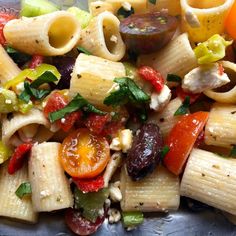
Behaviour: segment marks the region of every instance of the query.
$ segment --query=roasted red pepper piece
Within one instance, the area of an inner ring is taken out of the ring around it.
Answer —
[[[85,193],[90,192],[96,192],[103,188],[104,186],[104,180],[103,176],[99,176],[93,179],[83,179],[73,178],[73,181],[80,190]]]
[[[151,67],[147,66],[141,66],[138,70],[138,74],[145,80],[150,82],[154,87],[157,92],[161,92],[162,88],[163,89],[165,81],[160,72],[156,70]]]
[[[29,64],[29,68],[31,69],[34,69],[43,63],[44,57],[39,55],[33,55],[33,56]]]
[[[13,174],[17,171],[23,167],[24,163],[27,158],[27,155],[30,151],[33,145],[32,143],[26,143],[19,145],[15,150],[9,162],[8,167],[8,172],[9,174]]]
[[[176,93],[179,98],[184,101],[187,96],[190,97],[190,104],[194,103],[201,95],[202,94],[194,94],[189,92],[185,92],[182,88],[181,86],[180,86],[176,88]]]

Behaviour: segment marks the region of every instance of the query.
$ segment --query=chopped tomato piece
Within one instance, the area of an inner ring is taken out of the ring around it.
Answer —
[[[17,171],[22,168],[27,157],[27,155],[31,149],[33,145],[34,144],[29,143],[26,143],[19,145],[15,150],[9,162],[8,167],[8,172],[9,174],[13,174]]]
[[[4,26],[5,26],[7,22],[11,20],[16,18],[16,16],[12,14],[1,12],[0,13],[0,44],[4,45],[6,44],[6,40],[3,33]]]
[[[75,183],[79,190],[80,189],[83,193],[92,192],[96,192],[103,188],[104,186],[104,180],[103,176],[99,176],[93,179],[83,179],[73,178],[73,182]]]
[[[38,66],[43,63],[44,57],[39,55],[33,55],[33,56],[30,62],[29,67],[30,69],[34,69]]]
[[[160,72],[156,70],[151,67],[147,66],[141,66],[138,70],[138,74],[145,80],[150,82],[154,87],[157,92],[161,92],[162,88],[163,89],[165,81]]]
[[[189,92],[185,92],[180,85],[179,87],[177,87],[176,91],[177,95],[180,99],[184,101],[187,96],[191,97],[190,98],[190,104],[194,103],[201,95],[202,94],[194,94]]]
[[[109,160],[110,156],[110,152],[109,145],[105,137],[100,136],[93,133],[85,128],[81,128],[72,133],[64,139],[60,152],[60,161],[64,169],[67,173],[73,177],[78,177],[76,178],[84,179],[93,178],[99,175],[105,168]]]
[[[226,19],[225,24],[225,28],[227,33],[235,40],[236,38],[236,27],[235,29],[236,21],[236,3],[235,1]]]
[[[167,138],[165,143],[170,149],[164,159],[164,163],[167,168],[174,174],[179,175],[182,171],[185,163],[197,139],[199,135],[202,131],[208,119],[209,113],[207,112],[197,112],[192,114],[183,116],[179,121],[173,128]]]
[[[203,130],[198,136],[196,141],[194,145],[194,147],[198,147],[202,144],[204,143],[205,135],[205,131]]]
[[[117,137],[119,133],[123,128],[124,130],[124,124],[120,121],[112,121],[108,123],[107,123],[101,133],[101,135],[105,137],[110,141],[112,140],[110,139]]]
[[[48,118],[49,113],[59,110],[65,107],[68,103],[68,98],[61,93],[59,92],[53,92],[48,99],[46,104],[44,108],[44,115]],[[82,115],[82,112],[78,111],[71,113],[64,117],[63,119],[56,121],[57,125],[64,131],[66,132],[70,130],[73,126],[76,121],[79,120]]]
[[[104,128],[105,124],[109,121],[111,120],[111,116],[108,114],[107,114],[103,116],[92,113],[89,115],[85,121],[85,126],[92,132],[96,134],[100,134]]]

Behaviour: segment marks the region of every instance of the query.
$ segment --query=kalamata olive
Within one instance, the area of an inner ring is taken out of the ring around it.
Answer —
[[[178,22],[175,17],[171,16],[164,12],[153,12],[155,13],[138,14],[134,14],[125,19],[121,21],[120,26],[120,32],[128,50],[137,54],[143,54],[150,53],[159,49],[166,45],[170,41],[174,34],[177,28]]]
[[[161,160],[161,153],[163,146],[163,140],[159,128],[156,124],[148,123],[150,124],[144,124],[141,128],[137,135],[134,139],[132,146],[127,155],[126,165],[129,176],[134,180],[138,180],[144,177],[148,174],[151,173]]]

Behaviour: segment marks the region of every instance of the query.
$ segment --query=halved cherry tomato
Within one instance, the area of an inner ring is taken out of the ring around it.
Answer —
[[[138,74],[145,80],[150,82],[153,86],[157,92],[161,92],[164,86],[164,79],[159,71],[156,70],[151,67],[147,66],[141,66],[138,70]]]
[[[33,145],[34,144],[29,143],[26,143],[19,145],[15,150],[9,162],[8,167],[8,172],[9,174],[13,174],[17,171],[22,168],[27,157],[27,155],[31,149]]]
[[[33,56],[30,62],[29,67],[30,69],[34,69],[38,66],[43,63],[43,61],[44,57],[39,55],[33,55]]]
[[[65,107],[68,103],[69,102],[67,97],[61,93],[59,92],[53,92],[48,99],[43,111],[44,111],[44,115],[48,118],[49,113],[59,110]],[[72,113],[71,113],[60,120],[56,121],[57,124],[63,131],[68,132],[73,126],[76,121],[79,120],[82,115],[82,113],[81,111],[77,111]]]
[[[200,96],[202,94],[194,94],[189,92],[185,92],[182,88],[183,87],[179,86],[176,88],[176,93],[179,98],[184,101],[187,96],[191,97],[190,98],[190,104],[194,103]]]
[[[4,45],[6,44],[6,40],[3,33],[4,26],[5,26],[7,22],[11,20],[16,18],[16,16],[12,14],[1,12],[0,13],[0,44]]]
[[[81,128],[72,133],[63,141],[62,146],[60,152],[60,160],[64,169],[67,173],[73,177],[77,177],[82,179],[85,178],[92,178],[99,175],[105,168],[109,160],[110,156],[110,152],[109,145],[105,137],[100,136],[93,133],[85,128]]]
[[[209,113],[207,112],[197,112],[192,114],[183,116],[179,121],[173,128],[167,138],[165,143],[170,149],[164,159],[164,163],[167,168],[174,174],[179,175],[182,171],[185,163],[199,135],[202,131],[208,119]]]
[[[235,1],[226,19],[225,24],[225,28],[227,33],[234,39],[236,39],[236,26],[235,28],[236,22],[236,3]]]

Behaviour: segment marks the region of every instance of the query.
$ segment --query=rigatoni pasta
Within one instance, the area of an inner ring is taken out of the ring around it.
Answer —
[[[96,16],[105,11],[106,11],[110,12],[114,14],[115,13],[114,10],[113,5],[111,3],[102,1],[94,1],[96,2],[91,2],[89,5],[89,9],[91,14],[93,15],[91,16]]]
[[[60,145],[59,143],[44,143],[40,144],[35,144],[33,148],[29,161],[29,180],[31,184],[32,188],[32,200],[34,208],[35,209],[40,212],[43,211],[52,211],[60,209],[72,207],[73,203],[73,199],[69,183],[59,162],[59,158],[58,157],[59,153]]]
[[[34,54],[38,55],[51,56],[62,55],[70,51],[75,46],[78,41],[80,36],[80,32],[81,28],[76,18],[71,13],[63,11],[58,11],[53,13],[45,15],[29,18],[23,17],[20,19],[13,20],[6,24],[4,28],[4,35],[8,43],[13,47],[18,50],[32,55]]]
[[[193,149],[190,155],[182,180],[180,188],[180,193],[182,196],[186,196],[202,202],[209,205],[220,209],[235,215],[236,213],[236,204],[235,197],[236,195],[235,190],[232,186],[236,184],[236,159],[225,158],[221,157],[216,154],[202,150],[198,149]]]
[[[83,47],[87,50],[94,55],[113,61],[118,61],[122,59],[125,53],[125,45],[121,37],[119,30],[119,25],[120,23],[117,17],[110,12],[103,12],[97,16],[92,19],[87,27],[82,31],[80,39],[78,43],[79,46]]]
[[[29,182],[28,175],[27,166],[24,166],[23,168],[13,175],[8,174],[7,170],[8,168],[8,163],[6,163],[0,166],[0,200],[1,204],[0,211],[0,216],[8,217],[11,218],[30,223],[36,223],[37,221],[37,214],[33,207],[31,199],[31,196],[26,196],[21,199],[17,197],[15,193],[18,188],[22,183]]]

